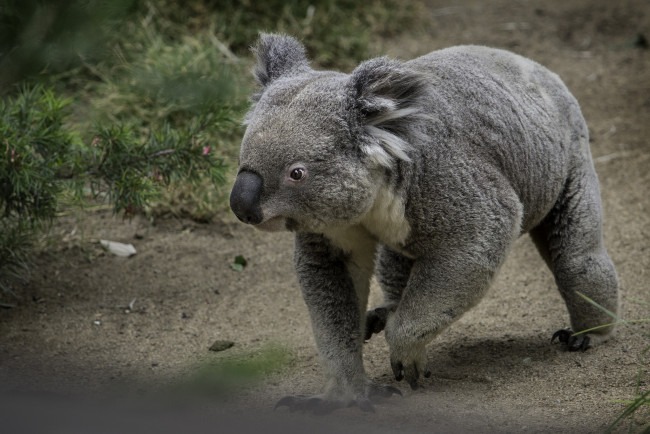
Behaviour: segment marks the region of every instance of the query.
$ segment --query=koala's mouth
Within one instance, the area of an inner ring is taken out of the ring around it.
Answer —
[[[281,216],[276,216],[254,226],[262,231],[271,232],[288,231],[293,232],[297,231],[300,227],[299,223],[295,219],[287,217]]]

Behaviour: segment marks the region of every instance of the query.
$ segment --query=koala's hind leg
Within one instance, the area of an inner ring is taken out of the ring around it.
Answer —
[[[581,297],[578,293],[583,294],[609,311],[617,314],[619,306],[618,279],[614,266],[604,246],[602,234],[602,210],[597,177],[590,162],[585,162],[584,167],[569,179],[556,204],[540,225],[531,231],[531,235],[540,252],[553,272],[557,285],[569,311],[572,330],[577,332],[613,322],[613,318]],[[570,351],[581,350],[594,346],[610,337],[614,327],[606,327],[584,334],[573,336],[573,331],[561,330],[555,333],[552,339],[559,337],[560,341],[566,343]]]
[[[365,332],[365,340],[369,340],[373,334],[381,332],[385,327],[388,315],[395,310],[400,300],[405,287],[406,287],[413,265],[413,260],[385,246],[381,246],[377,254],[376,268],[375,273],[384,295],[384,302],[377,308],[370,310],[366,313]]]

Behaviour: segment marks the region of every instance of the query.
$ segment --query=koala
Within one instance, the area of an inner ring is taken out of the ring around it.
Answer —
[[[390,365],[397,381],[404,379],[415,389],[421,376],[428,377],[426,345],[483,297],[516,239],[527,232],[553,274],[570,316],[571,329],[562,329],[552,335],[571,351],[584,350],[608,339],[613,327],[599,328],[577,336],[573,333],[609,323],[611,318],[579,295],[583,294],[615,314],[619,309],[618,277],[603,242],[601,198],[589,146],[588,129],[577,102],[558,76],[539,64],[511,52],[479,46],[459,46],[440,50],[406,62],[381,57],[363,62],[349,74],[312,69],[301,44],[291,36],[262,34],[253,50],[258,60],[253,72],[262,90],[253,96],[240,151],[239,167],[230,198],[231,211],[243,222],[265,231],[295,232],[295,268],[309,314],[326,382],[325,392],[310,398],[302,395],[283,397],[277,405],[318,412],[354,405],[371,411],[373,398],[401,394],[398,388],[371,380],[364,371],[362,356],[363,342],[383,329],[390,353]],[[370,282],[374,274],[385,298],[381,306],[366,312]]]

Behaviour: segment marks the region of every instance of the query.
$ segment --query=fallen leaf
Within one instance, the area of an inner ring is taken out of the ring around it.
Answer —
[[[243,255],[240,255],[236,256],[233,263],[231,263],[231,268],[236,271],[242,271],[245,266],[247,265],[247,261],[244,257]]]

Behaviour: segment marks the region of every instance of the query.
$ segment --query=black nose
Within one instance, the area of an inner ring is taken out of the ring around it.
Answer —
[[[259,203],[263,185],[263,180],[261,176],[256,173],[247,171],[242,171],[237,176],[230,197],[230,206],[234,213],[242,222],[250,224],[257,224],[263,221],[262,211]]]

